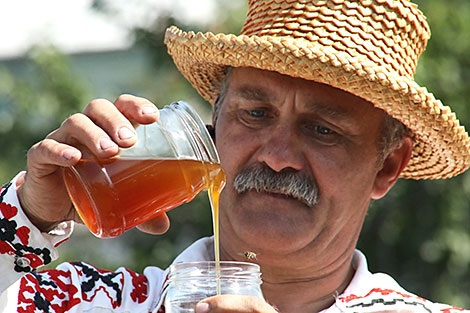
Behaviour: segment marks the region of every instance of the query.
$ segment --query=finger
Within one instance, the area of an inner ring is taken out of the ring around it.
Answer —
[[[35,171],[37,176],[39,177],[48,175],[56,170],[58,166],[66,167],[71,166],[78,162],[81,157],[81,152],[76,148],[66,144],[60,143],[52,139],[44,139],[44,140],[32,146],[28,152],[28,171]]]
[[[165,213],[161,213],[152,219],[142,223],[142,224],[138,225],[137,227],[140,231],[151,234],[162,234],[166,232],[169,228],[170,224],[168,217]]]
[[[98,157],[110,157],[117,154],[119,150],[118,146],[103,129],[99,127],[85,115],[80,113],[78,113],[71,116],[64,121],[59,129],[56,130],[47,136],[48,139],[53,139],[57,141],[72,145],[80,149],[84,146],[93,154]]]
[[[124,148],[132,146],[137,140],[135,129],[130,120],[110,101],[103,99],[95,99],[88,104],[82,113],[85,115],[99,127],[104,130],[115,143]]]
[[[220,295],[205,299],[200,302],[196,305],[195,312],[198,313],[206,313],[210,312],[213,313],[220,312],[218,313],[227,312],[246,312],[246,313],[250,312],[277,313],[277,311],[271,306],[262,299],[254,296],[226,295]]]
[[[152,123],[158,120],[159,116],[159,112],[156,106],[151,102],[148,99],[127,94],[123,94],[117,98],[114,104],[123,115],[132,120],[140,124],[147,124]]]

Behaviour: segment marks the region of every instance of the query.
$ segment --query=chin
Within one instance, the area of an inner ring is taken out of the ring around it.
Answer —
[[[234,234],[237,237],[241,244],[245,245],[254,251],[269,253],[280,253],[282,254],[292,252],[304,248],[307,244],[311,242],[311,238],[308,234],[308,230],[312,227],[303,223],[295,222],[288,218],[274,214],[255,214],[253,215],[244,215],[237,218],[236,222],[233,226]]]
[[[273,197],[269,195],[248,192],[243,194],[221,194],[220,226],[227,243],[234,250],[244,251],[248,250],[260,253],[275,253],[284,254],[300,250],[312,242],[320,231],[322,222],[317,210],[313,210],[298,201],[281,197]]]

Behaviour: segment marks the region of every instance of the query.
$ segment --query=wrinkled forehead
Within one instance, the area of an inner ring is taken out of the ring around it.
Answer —
[[[352,114],[365,114],[369,112],[379,111],[384,112],[374,107],[373,104],[360,97],[343,90],[324,84],[304,79],[281,74],[276,72],[252,68],[234,68],[227,77],[228,81],[225,87],[225,93],[230,93],[231,97],[245,101],[258,103],[273,104],[285,102],[287,97],[294,97],[301,109],[307,111],[313,111],[340,119]]]

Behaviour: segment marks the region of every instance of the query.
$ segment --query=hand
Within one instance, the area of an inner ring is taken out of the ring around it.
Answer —
[[[195,313],[205,313],[240,312],[249,313],[247,312],[268,313],[278,313],[278,311],[276,310],[266,302],[258,297],[252,296],[228,295],[221,295],[215,296],[202,300],[196,306]]]
[[[133,123],[148,124],[156,121],[159,116],[158,108],[146,99],[129,95],[122,95],[113,103],[103,99],[92,100],[86,107],[82,113],[75,114],[66,119],[59,128],[52,132],[43,140],[33,146],[28,152],[26,175],[18,180],[18,195],[22,206],[29,219],[43,232],[51,229],[60,222],[70,220],[81,221],[69,198],[62,178],[61,167],[71,167],[80,160],[82,153],[77,147],[88,150],[98,157],[106,158],[116,155],[119,151],[119,147],[125,148],[134,145],[137,139]],[[163,214],[141,226],[143,230],[154,233],[163,233],[169,228],[168,218]]]

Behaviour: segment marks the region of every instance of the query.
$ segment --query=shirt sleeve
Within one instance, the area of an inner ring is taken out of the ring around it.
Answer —
[[[33,272],[25,275],[5,291],[0,299],[0,312],[41,312],[56,313],[60,312],[77,313],[85,312],[106,313],[117,313],[121,312],[144,313],[154,312],[161,296],[165,272],[159,268],[153,267],[147,267],[142,275],[121,267],[114,272],[96,268],[84,262],[61,263],[56,269],[51,269],[39,272]]]
[[[73,229],[73,222],[64,222],[49,233],[43,233],[32,224],[22,210],[16,191],[16,181],[20,174],[0,189],[0,300],[0,312],[68,312],[72,313],[81,312],[150,312],[156,307],[159,300],[166,272],[156,267],[149,267],[145,269],[144,274],[139,274],[124,268],[120,268],[114,272],[98,269],[86,263],[80,262],[64,263],[55,268],[37,272],[36,269],[53,261],[58,258],[57,246],[68,239]]]
[[[9,183],[0,188],[0,272],[3,276],[0,280],[0,293],[24,275],[32,271],[57,259],[58,255],[56,248],[57,246],[68,239],[72,232],[73,228],[73,222],[68,222],[60,223],[55,229],[48,233],[43,233],[32,224],[22,210],[16,191],[16,182],[21,173]]]

